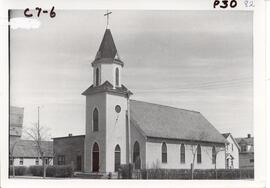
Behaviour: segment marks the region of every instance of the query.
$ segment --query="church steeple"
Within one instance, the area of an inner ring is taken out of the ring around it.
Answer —
[[[100,92],[111,92],[120,94],[125,96],[129,96],[132,94],[122,83],[122,71],[124,64],[119,57],[117,49],[113,39],[113,37],[110,29],[108,29],[108,19],[107,22],[107,26],[100,45],[94,60],[92,63],[93,71],[93,85],[89,87],[86,91],[83,92],[83,95],[89,95],[93,93]],[[109,14],[108,11],[105,15]]]
[[[121,61],[118,54],[113,38],[111,33],[110,29],[106,29],[101,43],[98,51],[95,58],[95,61],[104,58],[109,58],[109,59]]]

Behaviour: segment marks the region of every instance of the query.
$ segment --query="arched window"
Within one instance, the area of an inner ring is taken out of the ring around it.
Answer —
[[[167,148],[166,143],[162,143],[162,163],[167,163]]]
[[[96,72],[95,77],[96,75],[96,81],[95,79],[96,83],[96,86],[98,86],[100,82],[99,79],[100,77],[99,68],[96,68]]]
[[[116,86],[119,86],[119,70],[117,67],[115,70],[115,82]]]
[[[121,150],[119,145],[116,145],[115,150],[115,171],[118,171],[120,167],[121,163]]]
[[[140,146],[138,142],[137,141],[134,143],[133,152],[133,162],[135,165],[135,169],[140,169],[141,165],[140,152]]]
[[[99,129],[98,124],[99,122],[98,121],[99,117],[97,108],[95,108],[93,112],[93,131],[98,131],[98,127]]]
[[[184,144],[181,144],[180,150],[180,154],[181,160],[180,158],[181,163],[185,163],[185,148]]]
[[[201,151],[201,147],[199,144],[197,147],[197,163],[201,163],[202,162]]]
[[[99,147],[97,143],[94,143],[92,151],[92,171],[94,172],[98,172],[99,170]]]
[[[216,149],[214,145],[212,148],[212,164],[216,164]]]

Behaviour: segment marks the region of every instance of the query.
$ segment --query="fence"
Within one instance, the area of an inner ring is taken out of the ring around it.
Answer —
[[[120,174],[119,178],[128,179],[187,179],[185,180],[191,179],[191,170],[189,169],[149,169],[133,170],[133,169],[129,167],[130,168],[127,167],[126,169],[119,172]],[[201,170],[195,169],[193,175],[194,179],[253,179],[254,177],[254,169],[216,169],[218,170],[211,169]]]

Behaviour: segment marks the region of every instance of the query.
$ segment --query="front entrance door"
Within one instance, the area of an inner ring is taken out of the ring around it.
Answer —
[[[119,145],[117,145],[115,149],[115,171],[118,171],[120,167],[121,163],[121,150]]]
[[[92,171],[94,172],[98,172],[99,170],[99,147],[97,143],[95,143],[93,147],[92,158]]]

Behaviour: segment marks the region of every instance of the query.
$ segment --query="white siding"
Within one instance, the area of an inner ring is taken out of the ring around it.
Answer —
[[[233,140],[232,136],[230,134],[227,139],[227,140],[229,143],[227,147],[226,148],[226,152],[231,155],[232,155],[234,159],[233,160],[233,167],[232,164],[231,160],[229,160],[229,168],[239,168],[239,148],[238,150],[237,146]]]
[[[159,142],[161,143],[153,142],[146,142],[146,168],[152,168],[156,166],[161,167],[159,168],[178,169],[189,169],[192,162],[193,157],[192,156],[192,146],[187,144],[185,144],[185,163],[183,164],[180,163],[180,143],[166,143],[167,147],[167,163],[161,163],[161,146],[163,141]],[[201,145],[202,157],[202,163],[198,164],[196,154],[195,157],[195,163],[194,168],[197,169],[212,169],[216,167],[213,163],[212,165],[212,146],[209,146]],[[225,167],[225,154],[224,147],[220,148],[216,147],[218,151],[219,150],[221,149],[222,151],[218,153],[217,158],[217,168],[221,168],[224,169]]]
[[[20,162],[20,158],[15,158],[14,160],[14,164],[15,166],[27,166],[27,167],[32,165],[36,165],[36,158],[23,158],[23,164],[21,165]],[[48,161],[49,163],[49,165],[53,165],[53,159],[52,159]],[[39,165],[42,165],[42,161],[43,160],[39,159]]]
[[[106,164],[105,158],[106,154],[106,144],[105,140],[106,136],[106,97],[105,93],[101,94],[99,93],[92,95],[86,96],[86,133],[85,137],[84,162],[84,168],[85,172],[92,172],[92,148],[94,143],[96,142],[99,146],[99,162],[100,170],[101,172],[105,172]],[[99,126],[98,131],[94,132],[93,132],[92,128],[92,124],[93,120],[92,115],[94,108],[97,108],[99,113],[99,121],[98,119]]]
[[[106,172],[114,172],[114,161],[115,163],[114,155],[114,151],[117,144],[119,144],[119,145],[121,149],[121,164],[126,164],[126,142],[127,144],[126,135],[126,118],[127,104],[127,100],[125,97],[116,95],[106,94],[106,102],[107,100],[106,107]],[[121,110],[120,114],[116,113],[115,108],[116,105],[120,105],[121,109]]]

